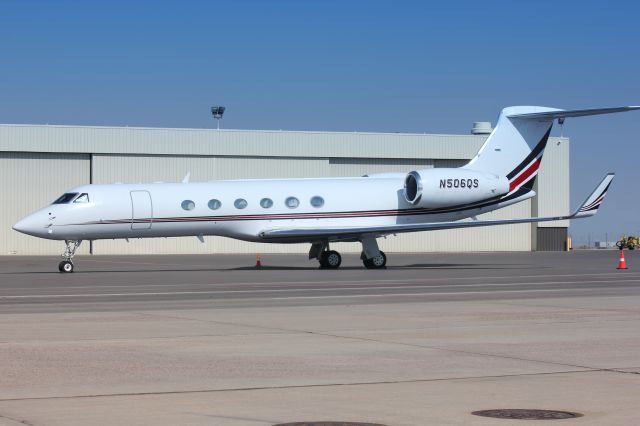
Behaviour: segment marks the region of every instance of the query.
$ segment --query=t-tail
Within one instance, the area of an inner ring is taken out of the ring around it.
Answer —
[[[552,127],[555,120],[564,120],[565,118],[622,112],[640,109],[640,106],[632,106],[578,110],[565,110],[553,108],[534,106],[514,106],[503,109],[499,117],[495,128],[475,157],[462,168],[491,173],[501,176],[505,176],[509,182],[509,192],[505,196],[513,197],[517,194],[525,194],[532,191]]]

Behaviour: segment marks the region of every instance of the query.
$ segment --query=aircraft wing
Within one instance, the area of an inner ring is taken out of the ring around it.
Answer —
[[[609,173],[605,177],[581,206],[570,215],[549,217],[535,217],[499,220],[471,220],[444,222],[408,224],[399,224],[365,227],[342,227],[324,228],[320,227],[312,228],[279,228],[265,230],[259,233],[260,237],[266,240],[289,239],[327,239],[331,240],[356,239],[363,236],[380,236],[399,233],[460,228],[529,223],[562,220],[594,216],[602,203],[614,177],[614,173]]]

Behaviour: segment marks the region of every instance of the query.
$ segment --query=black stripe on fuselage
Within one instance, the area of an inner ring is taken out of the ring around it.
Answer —
[[[155,218],[106,220],[88,222],[76,225],[108,224],[139,223],[198,222],[205,221],[214,222],[256,220],[277,220],[300,219],[324,219],[399,216],[432,215],[432,214],[449,213],[482,208],[487,207],[515,199],[526,194],[530,189],[528,185],[524,185],[513,193],[503,197],[494,197],[478,202],[444,208],[432,209],[423,208],[419,209],[386,210],[364,211],[353,211],[322,213],[308,213],[274,214],[270,215],[266,214],[242,215],[214,216],[177,217]]]

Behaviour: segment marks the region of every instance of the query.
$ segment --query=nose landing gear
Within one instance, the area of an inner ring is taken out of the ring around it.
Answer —
[[[83,240],[65,240],[66,247],[64,252],[62,256],[63,260],[59,263],[58,268],[60,272],[67,273],[72,273],[74,270],[74,265],[72,260],[77,250],[80,246]]]

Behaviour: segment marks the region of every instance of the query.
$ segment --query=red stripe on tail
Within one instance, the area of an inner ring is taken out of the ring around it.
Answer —
[[[539,159],[532,163],[530,167],[514,179],[510,184],[509,192],[513,191],[517,187],[528,178],[538,170],[540,163]]]

